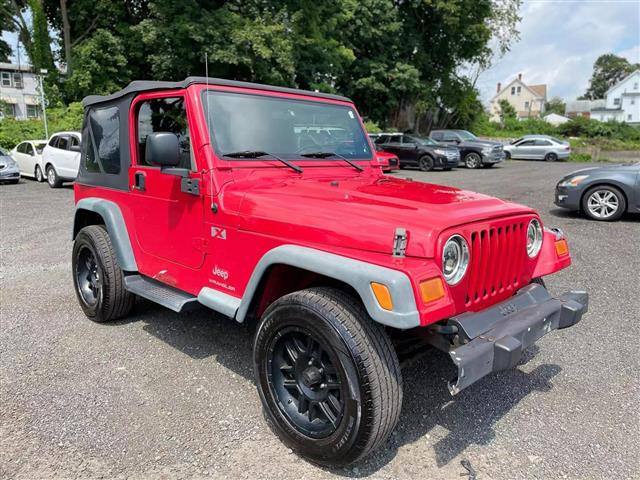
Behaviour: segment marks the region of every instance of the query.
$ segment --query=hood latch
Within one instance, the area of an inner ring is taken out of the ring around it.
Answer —
[[[393,257],[404,257],[407,245],[407,233],[405,228],[396,228],[393,243]]]

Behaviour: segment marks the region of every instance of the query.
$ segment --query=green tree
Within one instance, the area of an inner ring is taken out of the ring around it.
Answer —
[[[640,63],[632,64],[625,58],[617,56],[613,54],[606,54],[601,56],[594,62],[593,72],[588,89],[580,99],[597,99],[604,98],[606,91],[615,84],[640,67]]]
[[[546,114],[552,113],[556,113],[559,115],[564,115],[566,105],[560,97],[554,97],[544,104],[544,109]]]
[[[517,115],[516,109],[505,99],[500,99],[498,104],[500,111],[500,116],[503,121],[510,119],[516,119]]]
[[[121,40],[105,29],[98,29],[91,37],[74,48],[73,53],[75,60],[82,67],[74,69],[72,74],[67,79],[64,85],[69,97],[80,98],[90,94],[109,94],[123,87],[122,78],[129,78],[130,74],[126,52]]]

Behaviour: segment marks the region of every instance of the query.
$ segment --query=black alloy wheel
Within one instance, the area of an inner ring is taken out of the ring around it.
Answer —
[[[373,322],[359,299],[339,290],[325,287],[318,287],[291,293],[280,298],[271,304],[262,316],[254,341],[254,365],[257,386],[267,422],[274,432],[290,448],[313,462],[333,466],[349,464],[363,457],[384,443],[395,427],[399,417],[402,401],[402,381],[398,360],[388,335],[382,326]]]
[[[558,157],[556,156],[558,155],[553,152],[549,152],[545,157],[545,161],[549,162],[553,162],[557,161]]]
[[[429,155],[425,155],[419,158],[418,165],[421,171],[431,171],[434,169],[435,163],[433,158]]]

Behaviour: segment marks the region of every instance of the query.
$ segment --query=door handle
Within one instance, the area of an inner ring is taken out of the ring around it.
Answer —
[[[146,190],[145,179],[146,181],[145,174],[142,172],[136,172],[134,175],[134,189],[141,191],[145,191]]]

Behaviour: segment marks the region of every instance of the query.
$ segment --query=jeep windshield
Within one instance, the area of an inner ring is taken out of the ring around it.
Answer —
[[[324,161],[371,160],[372,156],[368,139],[353,107],[318,101],[308,101],[262,95],[230,93],[208,90],[203,93],[204,111],[214,149],[217,155],[232,160],[256,160],[256,156],[247,156],[246,152],[265,152],[264,156],[259,156],[261,160],[269,160],[268,154],[286,160]]]

